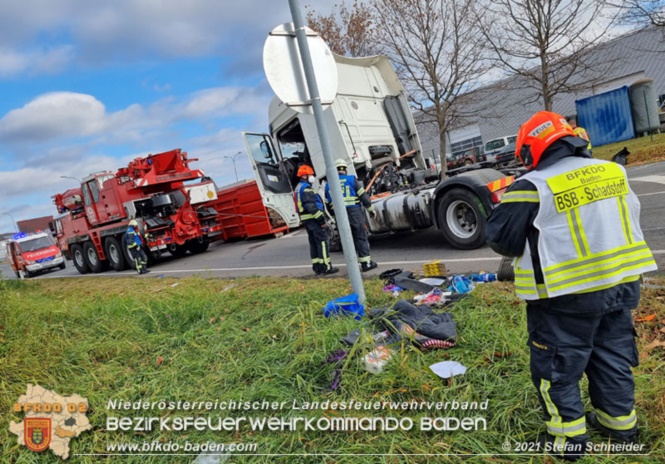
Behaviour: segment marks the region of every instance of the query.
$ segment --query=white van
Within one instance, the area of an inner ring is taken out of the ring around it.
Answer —
[[[484,154],[488,157],[487,161],[493,161],[494,155],[504,147],[509,144],[515,142],[517,138],[517,135],[512,135],[493,139],[485,143],[484,148]]]

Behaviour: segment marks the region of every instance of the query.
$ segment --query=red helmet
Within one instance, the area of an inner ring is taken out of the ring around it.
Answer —
[[[544,151],[555,141],[565,136],[576,136],[572,128],[563,116],[549,111],[540,111],[534,115],[520,127],[519,133],[516,142],[516,154],[527,168],[527,169],[534,169],[538,164]]]
[[[314,173],[313,168],[308,165],[301,165],[298,170],[297,172],[297,176],[300,177],[305,176],[314,175]]]

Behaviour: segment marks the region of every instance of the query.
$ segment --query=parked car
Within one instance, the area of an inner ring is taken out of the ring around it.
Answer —
[[[463,166],[467,166],[481,162],[483,162],[487,159],[485,155],[481,153],[481,147],[476,147],[454,154],[447,154],[447,169],[450,170],[458,168]]]
[[[516,157],[516,143],[513,141],[494,154],[494,159],[492,162],[496,165],[507,165],[513,163],[521,164],[520,159]]]
[[[501,150],[508,145],[515,142],[517,138],[517,135],[513,135],[511,136],[506,136],[494,139],[489,141],[485,143],[484,148],[484,154],[489,162],[494,162],[494,156]]]

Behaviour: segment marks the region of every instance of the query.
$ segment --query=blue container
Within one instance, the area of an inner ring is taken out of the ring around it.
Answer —
[[[608,92],[581,99],[576,101],[577,119],[577,124],[585,129],[588,133],[593,147],[635,138],[635,136],[629,88],[625,86]]]
[[[353,316],[356,320],[360,320],[365,315],[364,311],[364,307],[359,301],[359,296],[353,292],[352,294],[329,301],[322,309],[326,318],[333,316],[342,315]]]

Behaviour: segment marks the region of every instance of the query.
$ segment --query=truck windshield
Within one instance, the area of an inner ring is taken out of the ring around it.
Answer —
[[[22,252],[30,252],[49,247],[54,244],[52,240],[47,236],[43,236],[41,237],[37,237],[33,239],[22,241],[18,244]]]

